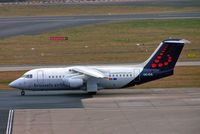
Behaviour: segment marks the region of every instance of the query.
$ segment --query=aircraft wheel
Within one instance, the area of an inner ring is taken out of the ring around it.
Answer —
[[[25,95],[25,91],[23,89],[21,92],[21,96],[24,96]]]
[[[96,92],[88,92],[89,95],[96,95],[98,93]]]

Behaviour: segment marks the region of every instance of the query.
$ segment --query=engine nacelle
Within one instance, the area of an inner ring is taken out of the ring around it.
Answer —
[[[83,86],[83,82],[84,84],[83,79],[77,78],[68,78],[66,79],[65,80],[65,84],[71,88],[78,88],[82,86]]]

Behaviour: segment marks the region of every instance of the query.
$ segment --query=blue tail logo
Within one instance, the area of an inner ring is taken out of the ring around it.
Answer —
[[[126,85],[123,87],[127,87],[135,85],[140,84],[158,79],[172,75],[173,75],[174,68],[176,63],[183,48],[183,47],[186,43],[190,43],[190,42],[184,39],[169,39],[162,41],[160,44],[154,52],[150,57],[149,59],[145,61],[142,65],[143,69],[137,77]]]
[[[173,75],[174,69],[174,68],[182,50],[184,45],[187,43],[189,43],[189,41],[182,39],[169,39],[167,40],[162,41],[158,47],[150,57],[147,61],[144,62],[143,67],[144,65],[143,70],[140,74],[136,79],[140,79],[134,84],[141,84],[146,82],[151,81],[165,77],[172,75]]]
[[[188,43],[189,41],[182,39],[183,40],[177,39],[170,39],[162,41],[158,48],[156,50],[149,59],[145,62],[147,64],[144,67],[144,69],[158,69],[162,71],[167,70],[173,69],[177,61],[185,43]]]

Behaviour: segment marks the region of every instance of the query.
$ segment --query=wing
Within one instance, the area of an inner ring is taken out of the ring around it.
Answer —
[[[106,76],[100,71],[96,69],[87,67],[77,66],[79,67],[73,67],[69,70],[76,72],[87,75],[87,76],[91,76],[97,78],[105,78]]]

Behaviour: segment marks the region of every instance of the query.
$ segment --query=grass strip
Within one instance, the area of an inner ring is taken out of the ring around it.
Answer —
[[[155,49],[161,41],[167,38],[184,38],[190,40],[191,44],[185,46],[181,55],[179,61],[196,61],[200,60],[200,42],[199,38],[200,34],[200,19],[185,19],[181,20],[148,20],[121,22],[105,24],[100,24],[85,26],[74,28],[68,28],[33,36],[19,36],[0,40],[0,53],[1,51],[0,60],[0,65],[8,64],[62,64],[66,65],[70,64],[83,64],[122,63],[141,62],[147,59]],[[68,37],[68,40],[59,41],[49,40],[49,37]]]
[[[41,5],[2,5],[4,6],[0,6],[0,16],[6,16],[4,17],[13,16],[56,16],[79,15],[83,15],[112,14],[118,14],[137,13],[152,13],[171,12],[199,12],[200,10],[198,7],[167,7],[147,6],[108,6],[88,5],[90,6],[84,5],[70,5],[72,6],[66,5],[47,5],[49,6]]]

